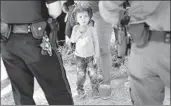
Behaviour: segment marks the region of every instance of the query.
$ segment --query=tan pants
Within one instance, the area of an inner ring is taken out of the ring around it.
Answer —
[[[112,61],[110,51],[110,43],[112,32],[113,28],[112,30],[112,26],[111,24],[104,21],[102,17],[101,17],[99,12],[96,12],[95,14],[94,12],[93,19],[95,22],[95,27],[96,29],[99,42],[100,50],[100,54],[101,60],[100,65],[103,73],[102,73],[104,78],[103,82],[105,83],[109,83],[110,81],[110,73],[112,69]]]
[[[129,69],[131,88],[131,97],[134,103],[134,105],[138,106],[145,105],[159,105],[163,104],[165,90],[165,86],[169,87],[170,89],[170,44],[166,44],[161,42],[155,42],[150,41],[148,45],[146,47],[142,48],[137,48],[134,43],[132,46],[131,53],[129,63]]]

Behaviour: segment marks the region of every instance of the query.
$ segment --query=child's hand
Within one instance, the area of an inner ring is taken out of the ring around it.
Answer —
[[[87,29],[88,28],[84,25],[83,25],[79,27],[79,31],[80,33],[84,33]]]

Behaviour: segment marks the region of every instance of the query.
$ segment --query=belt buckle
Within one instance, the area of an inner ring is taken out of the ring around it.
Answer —
[[[170,32],[166,32],[164,38],[164,42],[166,43],[170,43]]]
[[[28,33],[26,34],[31,33],[31,25],[29,24],[22,24],[20,25],[13,25],[13,33]]]

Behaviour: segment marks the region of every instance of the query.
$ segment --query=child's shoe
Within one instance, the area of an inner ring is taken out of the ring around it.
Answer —
[[[92,98],[95,99],[100,98],[99,91],[97,90],[92,90]]]

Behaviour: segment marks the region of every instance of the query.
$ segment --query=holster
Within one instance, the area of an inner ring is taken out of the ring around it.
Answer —
[[[46,21],[48,22],[41,22],[33,24],[32,24],[31,28],[33,35],[36,39],[43,39],[41,46],[42,48],[41,54],[45,55],[49,54],[51,57],[52,53],[52,50],[56,51],[54,52],[57,53],[57,37],[58,33],[59,25],[57,21],[57,20],[50,18]]]
[[[126,55],[127,43],[127,36],[125,30],[126,29],[114,29],[115,31],[115,36],[116,40],[118,40],[117,48],[118,50],[117,49],[118,53],[118,57],[122,57]]]
[[[139,24],[135,24],[129,25],[129,32],[133,40],[133,41],[137,47],[141,48],[146,46],[148,44],[149,40],[149,34],[150,30],[149,32],[149,26],[145,23],[141,23]]]
[[[47,26],[47,23],[44,21],[40,21],[42,22],[35,23],[34,22],[31,26],[32,33],[34,38],[38,39],[42,39],[44,34],[46,30],[45,30]]]
[[[0,35],[1,33],[0,38],[1,36],[1,41],[5,41],[9,39],[11,31],[11,25],[9,25],[1,21],[1,29],[0,27],[1,30]]]

